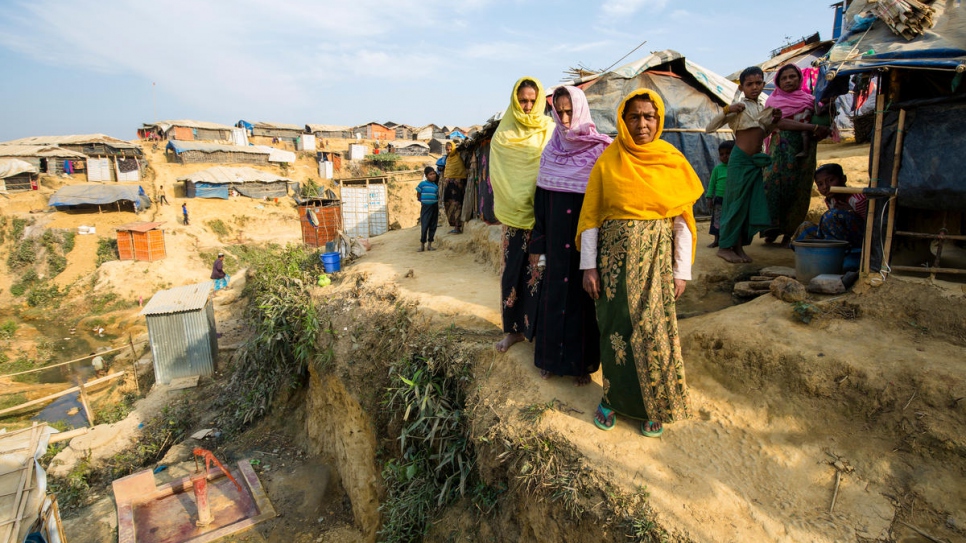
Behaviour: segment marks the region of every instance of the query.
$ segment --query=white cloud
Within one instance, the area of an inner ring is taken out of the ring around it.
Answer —
[[[645,8],[659,11],[663,9],[667,3],[667,0],[606,0],[601,8],[602,15],[606,17],[614,17],[631,15]]]

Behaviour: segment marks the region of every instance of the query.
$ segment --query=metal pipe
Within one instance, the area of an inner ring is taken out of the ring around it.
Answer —
[[[198,513],[198,518],[195,524],[200,527],[204,527],[210,525],[214,519],[210,510],[210,504],[208,498],[208,481],[206,472],[198,472],[190,476],[191,482],[196,501],[196,506]]]

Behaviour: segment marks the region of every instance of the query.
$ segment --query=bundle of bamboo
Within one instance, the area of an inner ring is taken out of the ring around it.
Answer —
[[[920,35],[932,27],[934,23],[933,18],[935,11],[931,6],[917,0],[876,0],[872,5],[872,10],[879,19],[886,23],[893,32],[907,40],[911,40]]]

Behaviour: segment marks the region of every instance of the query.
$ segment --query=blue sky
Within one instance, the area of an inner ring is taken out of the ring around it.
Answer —
[[[560,81],[569,67],[606,68],[640,43],[648,42],[621,64],[658,50],[676,49],[696,63],[724,75],[767,59],[770,50],[815,31],[830,37],[833,14],[828,1],[614,0],[589,1],[467,0],[271,0],[161,0],[0,0],[0,65],[5,70],[0,92],[0,141],[28,136],[99,133],[132,140],[140,123],[166,119],[192,119],[231,124],[241,119],[303,125],[307,123],[355,125],[373,120],[413,124],[467,125],[481,123],[508,104],[511,84],[522,75],[536,76],[548,87]]]

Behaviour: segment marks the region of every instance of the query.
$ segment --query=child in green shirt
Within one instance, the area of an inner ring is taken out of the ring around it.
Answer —
[[[720,164],[716,165],[712,171],[705,196],[712,214],[709,230],[709,233],[714,236],[714,241],[707,246],[710,248],[714,248],[719,246],[719,232],[723,198],[725,193],[727,178],[727,166],[731,152],[735,144],[733,140],[722,141],[718,148]]]

